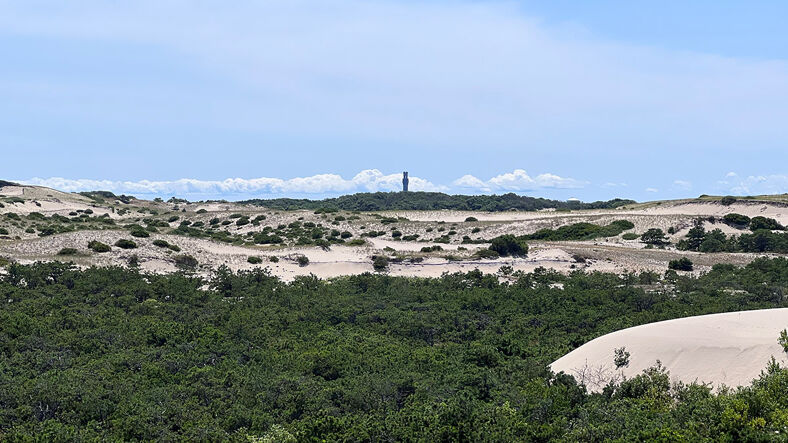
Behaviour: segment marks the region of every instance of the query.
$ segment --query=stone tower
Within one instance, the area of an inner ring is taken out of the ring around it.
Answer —
[[[402,181],[403,187],[403,192],[408,192],[408,187],[409,181],[408,176],[408,172],[403,172],[403,177]]]

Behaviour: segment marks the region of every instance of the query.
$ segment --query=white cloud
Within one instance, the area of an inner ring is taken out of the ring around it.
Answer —
[[[454,181],[452,184],[457,187],[468,189],[474,189],[486,192],[491,192],[492,188],[486,183],[480,179],[472,175],[465,175],[460,178]]]
[[[674,183],[674,186],[683,190],[688,190],[692,188],[692,184],[690,181],[682,180],[674,180],[673,185]]]
[[[567,189],[580,188],[588,184],[585,182],[548,173],[541,174],[534,177],[529,176],[524,169],[516,169],[513,171],[495,176],[486,181],[484,181],[472,175],[466,175],[454,181],[452,185],[456,187],[486,192],[518,192],[531,191],[541,189]]]
[[[202,180],[189,178],[167,181],[140,180],[136,181],[113,181],[109,180],[52,178],[36,178],[15,181],[25,184],[44,186],[68,192],[105,190],[117,193],[166,196],[172,195],[179,196],[199,195],[208,196],[229,196],[241,194],[278,195],[311,194],[316,195],[345,194],[358,192],[401,191],[402,174],[398,173],[387,175],[376,169],[369,169],[360,172],[348,180],[337,174],[323,174],[285,179],[269,177],[247,179],[241,178],[230,178],[223,180]],[[518,169],[511,172],[498,175],[484,181],[471,175],[465,175],[453,181],[450,186],[434,183],[424,178],[409,176],[409,190],[414,191],[448,192],[452,190],[486,192],[519,192],[546,189],[574,189],[582,187],[588,183],[551,174],[541,174],[531,178],[524,170]]]
[[[769,175],[752,175],[740,178],[737,176],[729,177],[737,180],[730,180],[718,182],[722,185],[726,185],[729,193],[736,195],[755,195],[788,193],[788,175],[780,174],[773,174]]]
[[[401,190],[401,174],[385,175],[377,169],[363,170],[348,180],[336,174],[322,174],[306,177],[299,177],[287,179],[263,177],[250,179],[230,178],[219,181],[202,180],[185,178],[171,181],[117,181],[84,179],[46,178],[35,178],[28,180],[18,180],[22,183],[49,187],[60,190],[70,192],[97,190],[105,190],[117,193],[138,194],[171,195],[187,196],[191,194],[212,195],[251,194],[321,194],[390,191]],[[444,186],[437,186],[425,179],[410,176],[409,189],[416,191],[443,191],[448,189]]]
[[[647,189],[646,187],[645,192],[655,193],[660,191],[656,188],[650,187],[648,188]]]

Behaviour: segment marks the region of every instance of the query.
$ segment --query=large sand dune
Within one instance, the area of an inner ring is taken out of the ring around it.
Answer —
[[[587,343],[555,361],[551,366],[553,371],[571,374],[586,384],[590,391],[600,391],[611,377],[632,377],[659,361],[669,370],[673,379],[688,383],[696,381],[710,383],[716,388],[724,384],[731,387],[749,385],[766,366],[772,356],[782,363],[786,364],[786,354],[778,343],[779,332],[788,327],[788,308],[783,308],[707,315],[664,321],[621,330],[598,338]],[[631,355],[629,366],[619,371],[614,370],[614,349],[624,347]]]
[[[718,220],[731,211],[750,216],[763,215],[788,225],[788,206],[784,196],[739,201],[727,206],[716,200],[693,199],[635,204],[615,209],[559,211],[554,210],[489,212],[477,211],[395,211],[318,213],[308,210],[287,211],[229,202],[152,201],[101,194],[89,195],[62,192],[38,186],[2,186],[0,191],[0,259],[25,263],[54,260],[72,261],[82,266],[127,265],[133,258],[145,271],[170,272],[176,269],[172,251],[154,246],[153,240],[165,240],[198,260],[200,273],[207,274],[221,264],[236,270],[269,266],[273,274],[289,280],[301,275],[313,274],[325,278],[373,271],[372,256],[385,255],[392,259],[388,271],[391,275],[433,277],[449,272],[463,272],[476,269],[489,274],[498,273],[504,264],[516,271],[531,272],[539,266],[566,273],[575,270],[610,272],[664,272],[671,260],[687,256],[693,261],[695,273],[707,272],[715,264],[745,265],[757,257],[775,254],[733,253],[704,254],[677,250],[674,244],[685,236],[698,217],[716,217],[705,222],[706,230],[721,229],[728,235],[739,235],[749,231],[730,226]],[[638,235],[653,227],[669,233],[670,246],[648,250],[640,240],[625,240],[622,235],[585,241],[530,241],[528,258],[480,259],[473,254],[489,245],[485,241],[503,234],[521,235],[581,222],[604,225],[624,218],[635,226],[626,232]],[[252,242],[254,234],[266,229],[273,230],[294,223],[313,224],[328,232],[335,230],[349,235],[348,240],[365,239],[362,246],[332,245],[329,251],[299,243],[294,235],[281,245],[263,245]],[[115,248],[109,253],[96,254],[86,248],[89,241],[96,240],[112,245],[119,239],[130,237],[129,225],[147,225],[153,218],[158,224],[149,239],[136,239],[139,249],[127,250]],[[65,225],[52,217],[86,217],[85,223],[70,223],[69,230],[51,235],[42,233],[41,228]],[[183,222],[202,229],[205,238],[195,238],[174,231]],[[227,233],[232,244],[209,240],[208,234]],[[299,266],[293,257],[303,255],[309,258],[309,266]],[[241,215],[258,220],[241,226],[235,222]],[[57,253],[64,248],[75,248],[79,254],[61,256]],[[248,263],[249,256],[260,256],[265,259],[259,264]],[[97,223],[99,216],[109,216],[114,224]],[[382,220],[397,216],[396,222]],[[430,252],[423,248],[441,246]]]

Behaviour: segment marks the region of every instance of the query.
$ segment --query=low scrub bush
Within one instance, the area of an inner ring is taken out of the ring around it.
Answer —
[[[668,268],[672,270],[683,271],[693,271],[693,264],[691,260],[685,257],[675,260],[671,260],[668,265]]]
[[[502,256],[514,256],[519,257],[526,256],[528,252],[528,246],[524,239],[516,237],[510,234],[499,236],[491,240],[491,245],[489,246],[489,250],[494,251]]]
[[[88,248],[97,253],[101,253],[108,252],[112,249],[110,246],[104,243],[100,242],[96,240],[93,240],[88,243]]]
[[[728,213],[723,218],[723,222],[734,227],[741,228],[747,227],[750,223],[750,218],[744,215],[736,213]]]
[[[474,255],[474,257],[482,259],[496,259],[500,257],[500,254],[496,251],[489,249],[479,249]]]
[[[607,225],[603,226],[585,222],[562,226],[554,230],[547,228],[539,230],[532,234],[524,237],[530,240],[565,241],[576,240],[591,240],[595,238],[608,237],[616,236],[627,230],[634,228],[634,224],[627,220],[617,220]]]
[[[136,243],[134,241],[127,239],[120,239],[115,243],[115,247],[116,246],[123,249],[133,249],[138,247]]]
[[[773,218],[769,218],[761,216],[756,216],[751,219],[749,225],[750,230],[755,231],[763,229],[770,230],[783,230],[786,228]]]
[[[67,248],[63,248],[56,254],[61,256],[76,255],[78,252],[78,250],[74,248],[66,247]]]
[[[382,255],[376,255],[372,257],[373,269],[378,272],[383,272],[387,270],[389,266],[389,257]]]
[[[170,243],[164,240],[158,239],[153,241],[153,245],[162,248],[166,248],[176,252],[178,252],[182,249],[176,245]]]
[[[190,255],[184,254],[173,257],[174,262],[177,268],[183,270],[193,270],[197,268],[198,264],[197,259]]]
[[[149,232],[141,227],[131,229],[130,234],[131,236],[139,238],[147,238],[150,236]]]
[[[720,201],[720,203],[723,205],[728,206],[736,202],[737,200],[735,197],[731,196],[724,196]]]
[[[663,245],[667,243],[666,237],[664,233],[661,229],[657,228],[650,228],[640,236],[641,241],[646,244],[652,246],[659,245]]]
[[[307,266],[310,262],[309,258],[307,256],[303,255],[298,255],[295,259],[299,266],[303,267]]]

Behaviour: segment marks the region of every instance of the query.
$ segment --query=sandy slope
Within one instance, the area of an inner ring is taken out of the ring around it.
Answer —
[[[750,384],[766,366],[772,355],[784,364],[788,362],[786,355],[777,341],[781,330],[788,328],[788,308],[706,315],[659,322],[626,329],[603,336],[589,342],[557,360],[551,366],[554,372],[564,371],[585,382],[590,390],[598,392],[611,377],[623,375],[629,377],[636,375],[659,360],[670,372],[674,379],[687,383],[695,381],[709,383],[714,385],[741,386]],[[631,355],[629,367],[617,372],[613,363],[614,349],[624,347]]]

